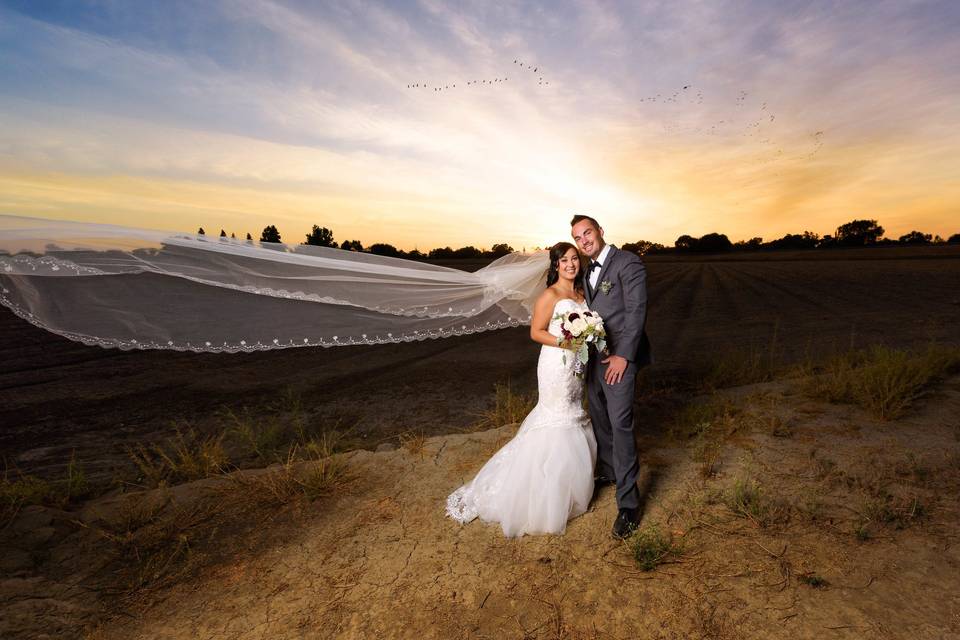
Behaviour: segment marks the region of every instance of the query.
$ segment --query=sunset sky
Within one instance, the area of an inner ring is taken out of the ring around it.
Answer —
[[[613,243],[646,239],[672,245],[679,234],[725,233],[733,240],[811,230],[823,234],[854,218],[877,218],[892,238],[914,229],[948,236],[960,228],[960,2],[900,0],[816,2],[675,0],[659,2],[478,2],[466,9],[458,2],[108,1],[0,1],[0,213],[103,222],[169,230],[254,233],[274,223],[287,241],[300,242],[313,223],[332,228],[336,239],[391,243],[405,249],[509,243],[518,249],[568,239],[570,214],[587,213],[599,219]]]

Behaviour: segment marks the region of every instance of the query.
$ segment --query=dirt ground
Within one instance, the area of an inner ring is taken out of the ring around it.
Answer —
[[[195,557],[208,557],[197,570],[125,598],[118,584],[117,558],[109,559],[106,525],[131,516],[130,499],[141,505],[159,501],[180,515],[212,498],[221,507],[216,516],[229,523],[231,479],[220,477],[164,490],[98,499],[71,513],[31,506],[4,533],[5,543],[25,555],[18,570],[8,554],[0,586],[0,635],[6,638],[671,638],[960,638],[960,376],[938,386],[901,419],[882,423],[854,406],[821,403],[798,393],[793,381],[778,381],[725,390],[716,398],[734,407],[738,428],[719,453],[713,473],[705,475],[690,450],[651,425],[640,426],[645,525],[655,525],[671,537],[677,551],[653,571],[641,571],[626,544],[609,537],[615,510],[612,488],[600,489],[589,511],[569,523],[565,535],[505,539],[496,525],[476,521],[462,526],[444,517],[444,499],[514,433],[516,424],[485,432],[440,436],[391,451],[342,453],[350,478],[332,497],[248,511],[190,549]],[[745,479],[759,484],[767,507],[750,518],[736,513],[724,496]],[[877,517],[871,503],[908,505],[889,518]]]
[[[222,410],[247,408],[253,416],[269,416],[282,409],[282,398],[295,394],[313,421],[355,426],[350,446],[371,449],[411,431],[435,436],[464,429],[492,404],[495,384],[509,381],[518,391],[533,391],[538,345],[529,340],[526,327],[421,343],[326,349],[299,348],[251,354],[199,354],[168,352],[124,352],[81,345],[37,329],[0,307],[0,456],[8,465],[39,476],[60,477],[74,454],[92,480],[108,481],[131,471],[126,446],[157,441],[173,433],[175,423],[188,424],[201,431],[222,428]],[[651,256],[647,258],[649,307],[648,328],[656,361],[649,374],[655,378],[688,376],[731,352],[757,350],[787,362],[843,348],[878,343],[909,345],[930,340],[960,343],[960,246],[749,254],[707,257]]]

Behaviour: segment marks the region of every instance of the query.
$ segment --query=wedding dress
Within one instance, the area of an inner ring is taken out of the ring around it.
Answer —
[[[592,497],[594,485],[593,476],[597,445],[589,418],[582,405],[583,380],[573,374],[574,357],[572,351],[545,345],[541,348],[537,369],[539,398],[536,406],[524,419],[515,436],[492,456],[472,479],[447,497],[446,515],[464,524],[478,517],[484,522],[499,522],[506,537],[515,537],[525,534],[564,533],[568,520],[585,512]],[[558,314],[576,310],[586,310],[588,306],[570,299],[557,301],[548,330],[553,335],[560,335]]]

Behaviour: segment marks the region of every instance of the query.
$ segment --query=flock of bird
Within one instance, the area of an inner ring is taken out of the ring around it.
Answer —
[[[778,117],[769,111],[767,102],[761,102],[758,110],[747,91],[739,90],[734,105],[737,110],[725,119],[707,123],[685,122],[681,119],[664,117],[661,123],[664,132],[673,134],[686,133],[714,136],[739,134],[743,137],[752,138],[765,147],[777,150],[757,161],[765,163],[785,158],[782,144],[773,139],[771,130]],[[670,93],[660,93],[640,97],[638,102],[653,109],[675,105],[703,105],[705,97],[703,91],[690,84],[685,84]],[[408,89],[432,89],[435,93],[468,87],[492,87],[508,82],[511,76],[442,83],[417,82],[406,84]],[[514,58],[513,65],[521,80],[534,76],[539,87],[551,84],[545,78],[539,64],[532,64]],[[823,130],[810,134],[811,146],[809,150],[794,159],[810,159],[823,148]],[[752,111],[752,117],[744,124],[744,117]]]
[[[734,102],[735,109],[726,118],[706,123],[689,112],[679,112],[672,105],[687,106],[704,104],[704,95],[702,91],[688,84],[678,88],[671,93],[661,93],[640,98],[638,103],[643,103],[644,112],[648,117],[655,115],[650,109],[660,116],[660,124],[663,132],[670,134],[692,134],[712,136],[736,136],[752,139],[768,150],[758,154],[757,163],[763,164],[786,159],[807,161],[822,150],[824,131],[818,131],[808,134],[810,147],[794,156],[784,153],[785,143],[774,140],[777,115],[771,112],[767,102],[761,102],[758,108],[747,91],[739,90]]]
[[[457,83],[439,83],[431,84],[426,82],[408,83],[406,89],[432,89],[436,92],[451,90],[457,88]],[[521,70],[534,74],[538,79],[538,86],[550,85],[549,81],[545,80],[537,65],[529,64],[523,62],[518,59],[514,59],[513,64],[518,65]],[[491,79],[471,80],[464,82],[460,80],[460,87],[471,86],[492,86],[509,81],[509,76],[497,77]]]

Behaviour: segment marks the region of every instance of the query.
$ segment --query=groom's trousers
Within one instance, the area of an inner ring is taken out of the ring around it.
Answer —
[[[634,362],[629,362],[621,381],[613,385],[608,384],[603,377],[608,365],[601,363],[602,358],[592,354],[589,367],[588,390],[589,412],[597,442],[597,473],[616,480],[616,499],[618,508],[637,509],[640,505],[640,496],[637,484],[639,469],[634,432],[634,419],[633,412],[637,366]]]

